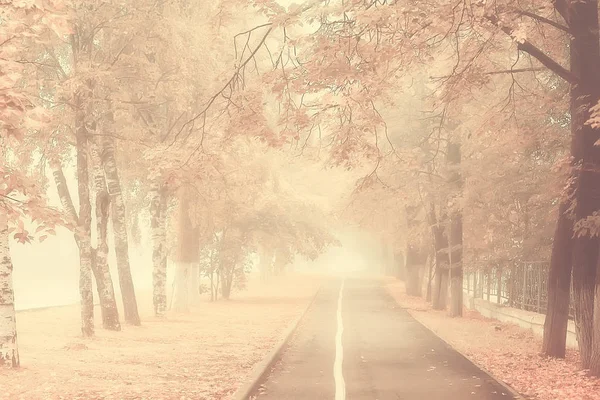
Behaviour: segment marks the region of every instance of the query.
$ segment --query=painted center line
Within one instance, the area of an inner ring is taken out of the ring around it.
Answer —
[[[336,345],[336,352],[333,370],[335,383],[335,400],[345,400],[346,396],[346,391],[342,368],[343,360],[343,348],[342,339],[343,331],[342,308],[343,291],[345,280],[344,278],[341,285],[338,298],[337,313],[337,322]]]

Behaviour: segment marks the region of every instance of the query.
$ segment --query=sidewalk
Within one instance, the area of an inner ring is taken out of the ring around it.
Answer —
[[[435,311],[423,299],[406,296],[403,282],[389,279],[387,289],[400,305],[405,308],[416,319],[477,364],[508,384],[524,396],[538,400],[600,400],[600,379],[586,377],[586,373],[578,368],[578,351],[568,350],[566,360],[548,359],[540,356],[541,340],[531,332],[517,326],[482,317],[478,312],[466,310],[463,318],[451,318],[443,311]]]

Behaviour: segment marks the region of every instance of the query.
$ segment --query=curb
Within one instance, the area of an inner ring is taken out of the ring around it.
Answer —
[[[284,336],[271,351],[268,355],[259,362],[253,369],[246,383],[235,391],[229,400],[248,400],[254,393],[262,383],[264,379],[271,371],[272,367],[276,362],[307,312],[311,307],[322,288],[321,285],[316,291],[300,316],[290,324],[285,332]]]
[[[458,354],[464,359],[471,363],[494,380],[501,386],[509,393],[514,397],[514,400],[527,400],[528,398],[523,396],[519,393],[513,388],[502,380],[498,378],[486,369],[473,361],[462,352],[457,349],[440,336],[432,329],[426,324],[419,320],[411,313],[409,308],[405,308],[403,305],[398,302],[390,292],[389,288],[386,285],[386,290],[388,294],[400,308],[408,312],[410,316],[429,331],[443,342],[446,346],[454,351]]]
[[[51,309],[58,309],[63,308],[72,307],[80,305],[80,302],[75,302],[75,303],[56,305],[37,307],[32,307],[23,309],[15,310],[16,313],[29,313],[41,311],[45,311]],[[95,307],[98,304],[94,304]]]

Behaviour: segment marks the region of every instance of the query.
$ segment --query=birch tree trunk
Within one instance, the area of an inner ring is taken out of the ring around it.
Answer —
[[[115,249],[119,279],[119,284],[121,291],[125,321],[130,324],[138,326],[141,324],[137,305],[135,290],[130,268],[128,242],[126,223],[125,208],[115,156],[115,150],[114,141],[110,136],[105,136],[103,143],[103,149],[101,158],[108,188],[108,192],[111,198],[111,211]],[[113,124],[112,118],[108,117],[108,123],[109,127]]]
[[[72,221],[72,222],[76,224],[78,220],[78,216],[73,203],[72,200],[69,189],[67,185],[63,170],[59,160],[54,160],[51,163],[51,167],[53,171],[53,175],[55,183],[61,204],[66,213],[68,214]],[[79,246],[77,234],[75,234],[75,240]]]
[[[199,261],[199,244],[198,229],[194,227],[190,217],[191,197],[190,188],[185,186],[180,188],[178,195],[179,199],[176,222],[177,226],[176,248],[174,253],[175,271],[173,298],[172,304],[175,311],[182,312],[188,312],[190,300],[189,281],[193,270],[192,266]]]
[[[166,190],[156,183],[152,188],[151,197],[151,206],[150,206],[153,249],[153,303],[156,316],[164,316],[167,309],[167,294],[166,290],[167,270],[167,251],[166,228],[167,195]]]
[[[108,266],[107,259],[108,248],[106,243],[107,209],[108,204],[104,201],[97,201],[100,199],[97,194],[96,208],[98,227],[99,248],[102,254],[98,258],[98,250],[91,249],[92,258],[91,263],[91,267],[95,278],[101,309],[103,324],[103,328],[111,330],[121,330],[118,314],[112,280]],[[54,159],[51,166],[59,198],[64,209],[73,221],[77,222],[78,218],[65,178],[60,161]],[[74,235],[75,241],[80,250],[81,244],[79,235],[76,231]],[[101,218],[98,214],[100,208],[105,217]],[[102,264],[105,264],[105,269],[98,266]],[[95,180],[99,179],[96,171]],[[96,170],[96,165],[94,162],[94,170]],[[100,244],[104,241],[104,247]],[[103,176],[101,181],[104,182]]]
[[[102,169],[99,150],[94,142],[90,140],[90,152],[92,157],[94,176],[94,183],[96,194],[96,203],[95,208],[96,214],[97,236],[97,246],[93,253],[92,268],[95,278],[101,307],[102,319],[104,328],[110,330],[121,331],[121,326],[115,296],[113,284],[108,262],[108,248],[107,233],[110,199],[106,186],[105,178]]]
[[[94,310],[92,286],[92,259],[91,236],[91,209],[89,187],[89,176],[87,154],[87,131],[85,127],[85,116],[81,100],[79,94],[76,94],[76,104],[77,108],[75,125],[76,129],[77,171],[79,201],[78,236],[79,240],[80,268],[79,287],[80,291],[81,303],[82,335],[87,336],[94,336]]]
[[[16,317],[14,303],[14,296],[12,280],[13,267],[10,255],[9,244],[9,236],[7,224],[3,224],[0,228],[0,369],[5,368],[16,368],[20,366],[17,338],[16,323]]]

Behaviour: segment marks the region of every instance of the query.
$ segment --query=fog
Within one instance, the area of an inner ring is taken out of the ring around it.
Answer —
[[[71,232],[60,229],[56,236],[48,238],[45,242],[25,245],[13,243],[11,249],[14,267],[13,279],[15,295],[15,307],[17,311],[56,306],[78,304],[80,299],[78,286],[79,272],[79,254]],[[296,260],[290,267],[291,271],[336,275],[341,276],[357,272],[373,273],[373,264],[378,264],[382,258],[380,244],[373,240],[368,233],[352,230],[335,233],[341,242],[341,246],[329,248],[314,261],[301,259]],[[150,246],[141,246],[130,249],[131,270],[137,292],[148,292],[152,291],[152,259]],[[112,276],[118,276],[114,252],[110,252],[109,257]],[[168,268],[168,286],[171,291],[174,279],[172,262]],[[254,279],[258,273],[258,258],[255,253],[253,260],[253,266],[251,274]],[[118,285],[116,289],[119,297]]]
[[[347,400],[429,399],[433,400],[560,399],[600,400],[600,201],[600,80],[599,0],[461,2],[392,0],[256,0],[248,1],[140,0],[6,1],[0,10],[0,400],[151,400]]]

